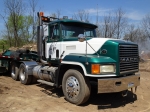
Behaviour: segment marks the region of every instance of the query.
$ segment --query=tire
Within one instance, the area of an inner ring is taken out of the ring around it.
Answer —
[[[19,68],[19,78],[22,84],[26,85],[31,84],[32,80],[32,75],[28,75],[27,69],[25,65],[22,63]]]
[[[37,77],[36,79],[33,75],[32,78],[32,82],[30,83],[35,84],[37,83]]]
[[[18,76],[19,68],[16,62],[12,62],[11,67],[11,75],[12,79],[16,80],[17,82],[19,79],[19,74]]]
[[[62,83],[62,87],[64,95],[67,101],[68,101],[74,104],[79,105],[83,104],[84,103],[89,99],[91,90],[91,86],[88,79],[81,74],[78,70],[71,69],[67,71],[64,75]]]

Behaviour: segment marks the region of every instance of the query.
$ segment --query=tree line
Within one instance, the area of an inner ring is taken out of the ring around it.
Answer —
[[[0,44],[5,43],[7,43],[9,47],[13,46],[17,47],[30,42],[35,42],[36,40],[36,29],[37,21],[36,12],[41,9],[38,9],[37,6],[38,0],[27,0],[29,4],[25,4],[22,0],[4,0],[4,4],[5,8],[4,10],[4,14],[0,14],[0,15],[4,22],[5,26],[5,30],[3,31],[1,37],[2,35],[3,40],[0,41]],[[140,44],[146,42],[150,37],[150,14],[145,15],[142,20],[138,24],[130,23],[125,11],[121,8],[117,8],[119,9],[113,11],[106,14],[102,17],[100,18],[98,15],[98,9],[97,12],[97,16],[95,17],[96,21],[94,23],[99,27],[96,29],[97,35],[98,37],[111,38],[122,39]],[[78,20],[88,22],[90,22],[90,14],[88,10],[82,9],[81,9],[72,15],[72,18]],[[51,16],[60,18],[61,12],[61,10],[57,10],[57,11],[47,16]]]
[[[5,8],[3,14],[1,13],[0,15],[4,22],[5,30],[4,29],[1,33],[1,37],[4,38],[0,41],[0,45],[1,43],[5,43],[8,47],[16,46],[15,47],[23,46],[22,45],[27,43],[32,42],[35,40],[36,36],[36,29],[37,19],[35,14],[37,10],[36,11],[37,5],[38,0],[28,0],[28,4],[27,4],[22,0],[5,0],[3,1]]]
[[[139,24],[133,24],[135,23],[130,24],[129,21],[128,17],[126,15],[125,11],[123,9],[119,8],[118,9],[105,15],[104,16],[101,20],[97,19],[96,23],[95,23],[98,27],[97,31],[97,35],[100,37],[109,38],[123,39],[128,40],[134,42],[143,41],[150,37],[150,14],[145,15],[141,21],[140,20]],[[90,21],[89,18],[89,12],[85,10],[80,10],[72,16],[74,17],[72,18],[77,19],[83,21]]]

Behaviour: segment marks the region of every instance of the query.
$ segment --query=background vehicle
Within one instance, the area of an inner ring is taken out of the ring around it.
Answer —
[[[67,18],[61,19],[50,17],[45,17],[42,12],[38,13],[39,23],[37,27],[37,48],[38,52],[32,52],[28,50],[15,52],[9,51],[5,51],[0,57],[0,68],[1,72],[10,71],[11,73],[11,77],[15,80],[20,80],[22,84],[30,84],[37,81],[38,82],[59,88],[62,87],[63,92],[65,97],[69,102],[79,105],[85,103],[89,98],[91,91],[91,85],[97,88],[97,93],[102,93],[119,92],[126,91],[131,88],[137,88],[140,84],[140,75],[137,73],[139,69],[139,62],[138,45],[133,43],[122,40],[104,38],[100,38],[96,37],[96,30],[97,26],[93,24],[88,23],[75,20],[65,19]]]

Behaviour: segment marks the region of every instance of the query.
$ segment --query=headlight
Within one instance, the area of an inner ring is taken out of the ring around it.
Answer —
[[[105,73],[109,72],[110,73],[114,73],[115,71],[115,66],[113,65],[100,65],[100,71],[101,73]]]
[[[92,74],[96,74],[105,73],[115,73],[116,69],[115,65],[104,65],[96,64],[92,64],[91,69]]]

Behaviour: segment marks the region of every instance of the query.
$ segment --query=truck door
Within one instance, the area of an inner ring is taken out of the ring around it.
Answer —
[[[58,61],[60,57],[61,49],[61,42],[60,33],[59,24],[52,24],[54,25],[50,25],[49,28],[49,37],[47,41],[46,50],[47,51],[46,54],[46,58],[47,58],[51,57],[51,61]]]

